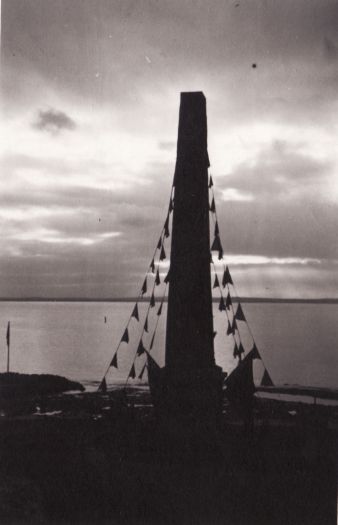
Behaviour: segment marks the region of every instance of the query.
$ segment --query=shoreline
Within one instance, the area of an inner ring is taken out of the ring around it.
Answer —
[[[148,297],[112,298],[71,298],[67,297],[61,298],[52,298],[34,297],[16,298],[5,297],[0,298],[0,302],[51,302],[53,303],[58,302],[62,303],[66,302],[77,303],[121,303],[121,302],[125,303],[142,302],[146,303],[150,302]],[[232,297],[232,302],[251,303],[265,303],[286,304],[290,303],[295,304],[338,304],[338,298],[312,298],[308,299],[302,298],[277,298],[255,297]],[[213,298],[212,303],[219,303],[219,298]],[[165,297],[163,302],[167,303],[167,297]]]

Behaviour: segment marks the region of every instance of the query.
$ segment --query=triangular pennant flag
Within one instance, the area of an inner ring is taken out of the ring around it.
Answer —
[[[245,353],[244,346],[243,348],[242,342],[240,342],[239,348],[238,350],[240,356],[242,354]]]
[[[162,309],[163,303],[162,301],[158,310],[157,315],[160,316],[162,312]]]
[[[214,234],[216,236],[214,237],[219,236],[219,232],[218,221],[216,221],[215,226]]]
[[[148,333],[148,317],[146,317],[144,327],[144,331]]]
[[[156,332],[155,331],[152,337],[149,349],[151,350],[153,347],[155,336]]]
[[[139,320],[138,306],[137,303],[136,303],[133,310],[132,314],[132,318],[133,316],[138,322]]]
[[[232,323],[232,328],[233,334],[237,328],[237,323],[235,318],[234,316]]]
[[[252,359],[261,359],[261,358],[258,351],[256,344],[254,342],[253,347],[251,351],[252,357]]]
[[[110,365],[111,366],[115,367],[117,370],[118,366],[117,357],[117,352],[116,352],[113,357]]]
[[[155,299],[154,294],[153,292],[150,300],[150,306],[151,308],[155,306]]]
[[[215,338],[217,334],[217,331],[214,331],[213,334],[213,338]]]
[[[170,268],[164,280],[164,283],[167,284],[169,283],[170,279]]]
[[[223,248],[221,247],[218,252],[218,260],[222,260],[223,258],[223,253],[224,255]]]
[[[157,269],[155,281],[156,286],[160,285],[161,284],[159,272],[159,269]]]
[[[212,201],[209,208],[211,212],[215,213],[216,210],[215,205],[214,197],[213,196]]]
[[[236,319],[242,321],[246,321],[242,308],[240,303],[238,303],[238,305],[237,310],[235,315]]]
[[[169,215],[168,215],[165,222],[164,229],[164,234],[166,238],[169,237],[170,234],[169,229]]]
[[[273,383],[271,378],[267,370],[265,369],[261,382],[261,386],[273,386]]]
[[[233,283],[228,266],[227,265],[224,271],[222,282],[223,287],[227,286],[225,285],[228,284],[232,284],[233,286]]]
[[[129,335],[128,328],[126,328],[121,339],[121,342],[129,343]]]
[[[215,276],[214,286],[213,284],[213,289],[216,288],[220,287],[219,286],[219,282],[217,274]]]
[[[216,235],[213,242],[211,247],[211,251],[218,251],[222,250],[222,247],[219,235]]]
[[[141,337],[137,350],[137,354],[138,356],[142,355],[145,351],[145,350],[142,339]]]
[[[232,328],[231,327],[229,320],[228,322],[227,335],[231,335],[233,332]]]
[[[229,292],[228,292],[226,300],[226,307],[229,311],[230,309],[230,307],[232,303],[232,300]]]
[[[101,382],[100,386],[99,387],[99,391],[103,392],[101,393],[106,393],[107,391],[107,386],[105,377],[104,377]]]
[[[146,364],[145,362],[144,366],[143,366],[141,371],[138,377],[141,381],[142,379],[146,368]]]
[[[164,260],[166,257],[166,255],[163,244],[161,249],[160,256],[160,261]]]
[[[152,259],[150,266],[152,274],[153,273],[155,272],[155,266],[154,259]]]
[[[169,213],[170,213],[172,212],[174,207],[173,206],[173,200],[171,197],[169,204]]]
[[[134,363],[133,363],[129,373],[128,378],[130,378],[135,379],[136,375]]]
[[[157,245],[157,249],[161,249],[162,245],[162,237],[160,237]]]
[[[208,187],[211,188],[213,185],[213,180],[211,174],[210,176],[209,183]]]
[[[226,306],[225,305],[223,295],[220,300],[219,306],[219,310],[222,311],[226,309]]]
[[[142,288],[141,293],[143,296],[146,292],[147,294],[147,278],[145,278]]]
[[[233,356],[234,358],[238,357],[239,353],[238,347],[236,341],[234,345]]]

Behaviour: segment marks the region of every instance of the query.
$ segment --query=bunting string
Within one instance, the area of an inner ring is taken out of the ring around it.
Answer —
[[[145,348],[143,346],[142,339],[143,331],[140,340],[140,342],[134,356],[130,370],[130,371],[127,377],[124,385],[124,389],[126,389],[130,378],[136,378],[136,372],[134,376],[133,372],[135,372],[135,365],[136,359],[140,356],[145,352]],[[160,316],[161,315],[157,315],[157,317],[151,341],[150,348],[146,351],[150,354],[152,349],[159,320]],[[167,283],[166,285],[161,299],[160,308],[162,311],[162,306],[164,301],[167,287]],[[142,379],[144,372],[145,367],[146,369],[146,362],[139,376],[140,379]],[[141,350],[143,350],[140,354],[140,344],[142,344]],[[149,312],[150,306],[148,306],[148,314]]]
[[[164,248],[164,239],[170,236],[169,227],[169,217],[174,208],[174,184],[173,182],[171,189],[167,215],[164,225],[162,228],[158,242],[143,280],[143,284],[136,300],[135,305],[127,321],[125,329],[113,355],[113,359],[110,359],[108,366],[107,366],[101,382],[98,388],[98,391],[107,389],[106,381],[106,377],[111,367],[117,365],[117,354],[122,342],[129,342],[129,336],[128,329],[132,318],[135,317],[138,322],[138,310],[137,306],[140,298],[147,293],[147,277],[150,273],[155,274],[155,260],[157,251],[160,250],[159,258],[160,262],[166,258],[166,254]],[[150,307],[155,306],[154,290],[156,285],[160,284],[159,279],[159,265],[158,265],[155,279],[153,285],[150,303],[148,307],[145,324],[147,322]],[[141,338],[145,330],[145,325],[143,327]],[[125,334],[128,334],[128,341],[126,341]],[[165,291],[167,287],[167,283],[168,282],[164,281],[166,284]],[[157,318],[156,327],[157,327],[158,320]],[[137,315],[134,314],[136,310]]]
[[[235,284],[231,278],[231,284],[233,287],[235,295],[238,301],[238,306],[237,311],[239,307],[240,308],[239,312],[243,315],[244,319],[237,319],[245,322],[253,344],[252,348],[259,357],[266,371],[268,370],[263,359],[261,355],[258,351],[255,339],[249,323],[244,314],[241,306],[240,297],[237,290]],[[220,240],[219,224],[218,219],[215,201],[214,189],[213,188],[214,184],[211,174],[208,186],[212,197],[211,204],[209,208],[214,222],[214,231],[215,239],[217,238]],[[231,300],[231,306],[230,304],[233,320],[236,320],[237,316],[234,310],[233,305]],[[241,342],[240,332],[237,324],[237,331],[240,344],[244,351],[244,348]],[[228,294],[230,294],[230,289],[229,282],[227,282],[226,287]],[[217,273],[214,261],[211,258],[214,269],[214,272],[217,277]],[[229,325],[231,326],[228,314],[227,309],[225,309],[229,323],[228,328],[229,330]],[[223,270],[225,273],[228,267],[223,263]],[[220,285],[218,287],[224,302],[224,299]],[[221,245],[222,258],[218,258],[223,261],[223,250]],[[235,343],[236,345],[236,339],[233,333]]]

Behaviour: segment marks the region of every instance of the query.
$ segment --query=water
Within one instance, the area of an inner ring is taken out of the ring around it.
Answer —
[[[133,303],[1,302],[0,307],[0,369],[6,370],[6,333],[7,321],[11,320],[11,370],[19,372],[60,374],[93,387],[102,377],[112,357],[123,332],[133,307]],[[338,305],[327,304],[245,303],[243,309],[263,359],[275,384],[296,384],[337,388],[338,366]],[[108,384],[116,384],[124,381],[131,367],[143,325],[147,304],[141,303],[139,307],[141,321],[131,320],[129,333],[130,339],[129,345],[122,343],[118,355],[118,370],[111,368],[107,377]],[[215,343],[216,362],[229,372],[236,364],[232,356],[233,345],[232,338],[226,336],[227,320],[224,312],[220,312],[214,303],[214,325],[217,332]],[[154,356],[162,366],[164,360],[164,348],[166,309],[164,305],[158,328],[153,351]],[[144,347],[149,348],[150,341],[157,318],[158,303],[149,313],[149,334],[143,334]],[[252,345],[252,340],[244,322],[238,322],[245,348],[249,350]],[[141,371],[145,357],[141,356],[135,361],[136,373]],[[256,379],[263,373],[259,362],[255,367]]]

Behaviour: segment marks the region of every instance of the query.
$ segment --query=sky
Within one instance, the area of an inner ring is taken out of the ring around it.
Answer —
[[[120,0],[1,0],[1,62],[0,297],[124,297],[137,296],[166,216],[175,163],[180,91],[203,91],[207,100],[209,154],[223,249],[240,296],[313,298],[338,297],[338,4],[337,0]]]

